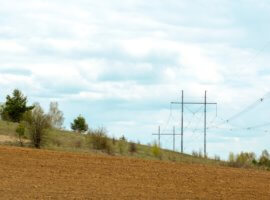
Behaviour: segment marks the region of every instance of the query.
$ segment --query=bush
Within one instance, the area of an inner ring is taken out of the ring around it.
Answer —
[[[242,165],[248,165],[252,164],[252,162],[255,158],[256,160],[256,156],[252,151],[251,153],[245,152],[241,152],[241,153],[237,155],[236,160],[236,162]]]
[[[229,163],[234,163],[235,161],[235,157],[233,152],[230,152],[229,157],[229,161],[228,159]]]
[[[192,154],[194,157],[203,158],[203,154],[201,150],[198,151],[198,152],[194,150],[193,149]]]
[[[252,152],[250,153],[242,152],[239,154],[235,156],[233,153],[230,153],[229,160],[229,164],[230,166],[239,167],[259,166],[268,168],[269,170],[270,166],[270,155],[267,150],[264,150],[258,160],[256,160],[256,155]]]
[[[50,141],[51,145],[59,147],[63,146],[63,141],[59,138],[54,137],[50,137]]]
[[[232,153],[229,154],[229,165],[235,167],[246,167],[254,165],[257,161],[256,160],[256,155],[252,152],[241,152],[241,153],[236,155],[236,156]]]
[[[127,144],[125,138],[121,137],[119,141],[118,142],[118,146],[119,152],[120,154],[124,154],[127,150]]]
[[[173,162],[176,162],[176,156],[173,154],[169,154],[168,157],[169,160]]]
[[[259,159],[258,164],[262,166],[270,167],[270,156],[267,150],[264,150],[261,155]]]
[[[73,141],[75,142],[73,144],[75,148],[82,148],[83,144],[83,143],[82,139],[79,138]]]
[[[112,140],[112,144],[115,145],[116,145],[116,140],[113,136]]]
[[[24,119],[27,129],[29,130],[30,136],[31,141],[35,148],[40,148],[47,134],[47,130],[51,127],[50,121],[51,123],[50,117],[44,113],[43,109],[41,108],[39,104],[36,104],[33,110],[29,111],[24,115]]]
[[[137,146],[134,142],[130,142],[129,145],[129,152],[132,154],[137,152]]]
[[[125,141],[127,141],[125,137],[124,136],[123,134],[120,138],[120,140]]]
[[[109,154],[114,154],[114,150],[112,145],[111,142],[107,136],[106,131],[105,129],[101,128],[96,130],[95,130],[88,133],[88,143],[90,147],[97,150],[101,150],[104,151]]]
[[[153,155],[157,158],[162,159],[162,151],[158,144],[155,142],[154,143],[151,148],[151,151]]]
[[[221,160],[220,157],[221,156],[215,155],[214,158],[215,161],[220,161]]]
[[[25,135],[25,125],[22,123],[21,123],[17,126],[16,131],[16,133],[19,139],[20,146],[24,146],[23,143],[23,138]]]

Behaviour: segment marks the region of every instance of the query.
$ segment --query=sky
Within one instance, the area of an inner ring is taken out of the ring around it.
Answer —
[[[270,2],[266,0],[257,1],[253,0],[238,1],[226,0],[166,0],[152,0],[148,1],[138,0],[106,0],[102,1],[90,0],[12,0],[6,1],[0,0],[0,102],[4,102],[6,95],[11,93],[17,87],[28,97],[29,104],[39,102],[46,111],[51,101],[57,101],[65,117],[65,127],[69,130],[71,121],[80,114],[84,116],[91,128],[106,127],[110,136],[119,137],[123,135],[130,140],[139,141],[145,144],[151,143],[157,138],[151,134],[156,133],[160,125],[163,133],[172,132],[174,125],[178,135],[180,130],[180,106],[170,106],[170,101],[180,101],[182,89],[184,91],[185,101],[203,101],[204,90],[207,90],[207,100],[218,103],[217,112],[215,106],[207,106],[208,131],[207,140],[207,151],[210,156],[219,155],[225,159],[230,152],[252,151],[258,154],[264,149],[270,150],[269,142],[270,134],[265,130],[269,128],[246,130],[245,128],[267,123],[270,115],[270,102],[264,101],[254,108],[249,110],[229,123],[223,121],[238,113],[269,92],[270,80],[270,25]],[[203,107],[186,105],[184,115],[184,149],[186,153],[203,150]],[[172,136],[162,136],[162,147],[172,149]],[[177,135],[176,146],[180,150],[180,140]]]

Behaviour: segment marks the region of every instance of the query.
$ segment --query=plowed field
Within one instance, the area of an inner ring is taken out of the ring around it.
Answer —
[[[239,199],[270,199],[270,172],[257,170],[237,169],[226,167],[220,167],[209,165],[187,164],[178,164],[155,161],[149,161],[137,159],[96,155],[70,153],[28,149],[7,147],[0,146],[0,199],[111,199]]]

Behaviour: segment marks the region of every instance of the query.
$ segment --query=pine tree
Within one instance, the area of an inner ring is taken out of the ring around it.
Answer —
[[[16,89],[13,92],[13,96],[7,95],[5,104],[2,106],[1,113],[1,117],[3,120],[15,122],[20,122],[22,119],[24,113],[33,109],[35,107],[33,106],[27,106],[27,97],[26,97],[22,94],[20,90]]]
[[[72,122],[71,125],[72,130],[76,131],[80,133],[88,130],[88,124],[86,122],[85,118],[80,115],[75,119],[74,120],[73,124]]]

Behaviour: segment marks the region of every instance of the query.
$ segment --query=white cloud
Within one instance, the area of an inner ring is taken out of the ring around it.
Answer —
[[[170,101],[179,99],[181,89],[185,90],[185,96],[202,96],[207,89],[210,100],[217,101],[221,105],[220,112],[226,116],[238,111],[244,106],[251,102],[251,97],[257,98],[269,90],[270,74],[269,65],[269,47],[265,47],[262,51],[258,51],[264,46],[270,32],[267,22],[259,19],[261,14],[266,20],[270,15],[266,13],[269,3],[265,2],[256,3],[252,2],[214,1],[196,2],[171,0],[167,2],[161,1],[137,1],[133,0],[119,1],[57,0],[53,1],[29,0],[25,1],[12,0],[1,2],[0,11],[0,85],[4,91],[1,95],[1,100],[15,88],[21,88],[34,101],[39,100],[46,102],[52,99],[57,99],[65,104],[65,113],[69,115],[67,125],[75,113],[73,106],[76,102],[80,102],[76,108],[85,111],[86,115],[98,120],[95,124],[106,123],[113,132],[121,131],[119,126],[125,125],[134,139],[136,130],[151,135],[153,126],[166,121]],[[248,22],[250,10],[257,14],[252,23]],[[93,113],[85,108],[94,107],[98,109],[96,118],[92,117]],[[150,137],[138,136],[146,141],[151,141]],[[114,114],[114,107],[119,108],[118,112]],[[240,147],[246,149],[248,143]],[[112,102],[108,108],[106,102]],[[118,121],[111,123],[116,117]]]
[[[1,54],[12,53],[16,54],[18,53],[22,53],[26,52],[27,49],[21,45],[17,42],[13,40],[0,40],[0,52]]]

